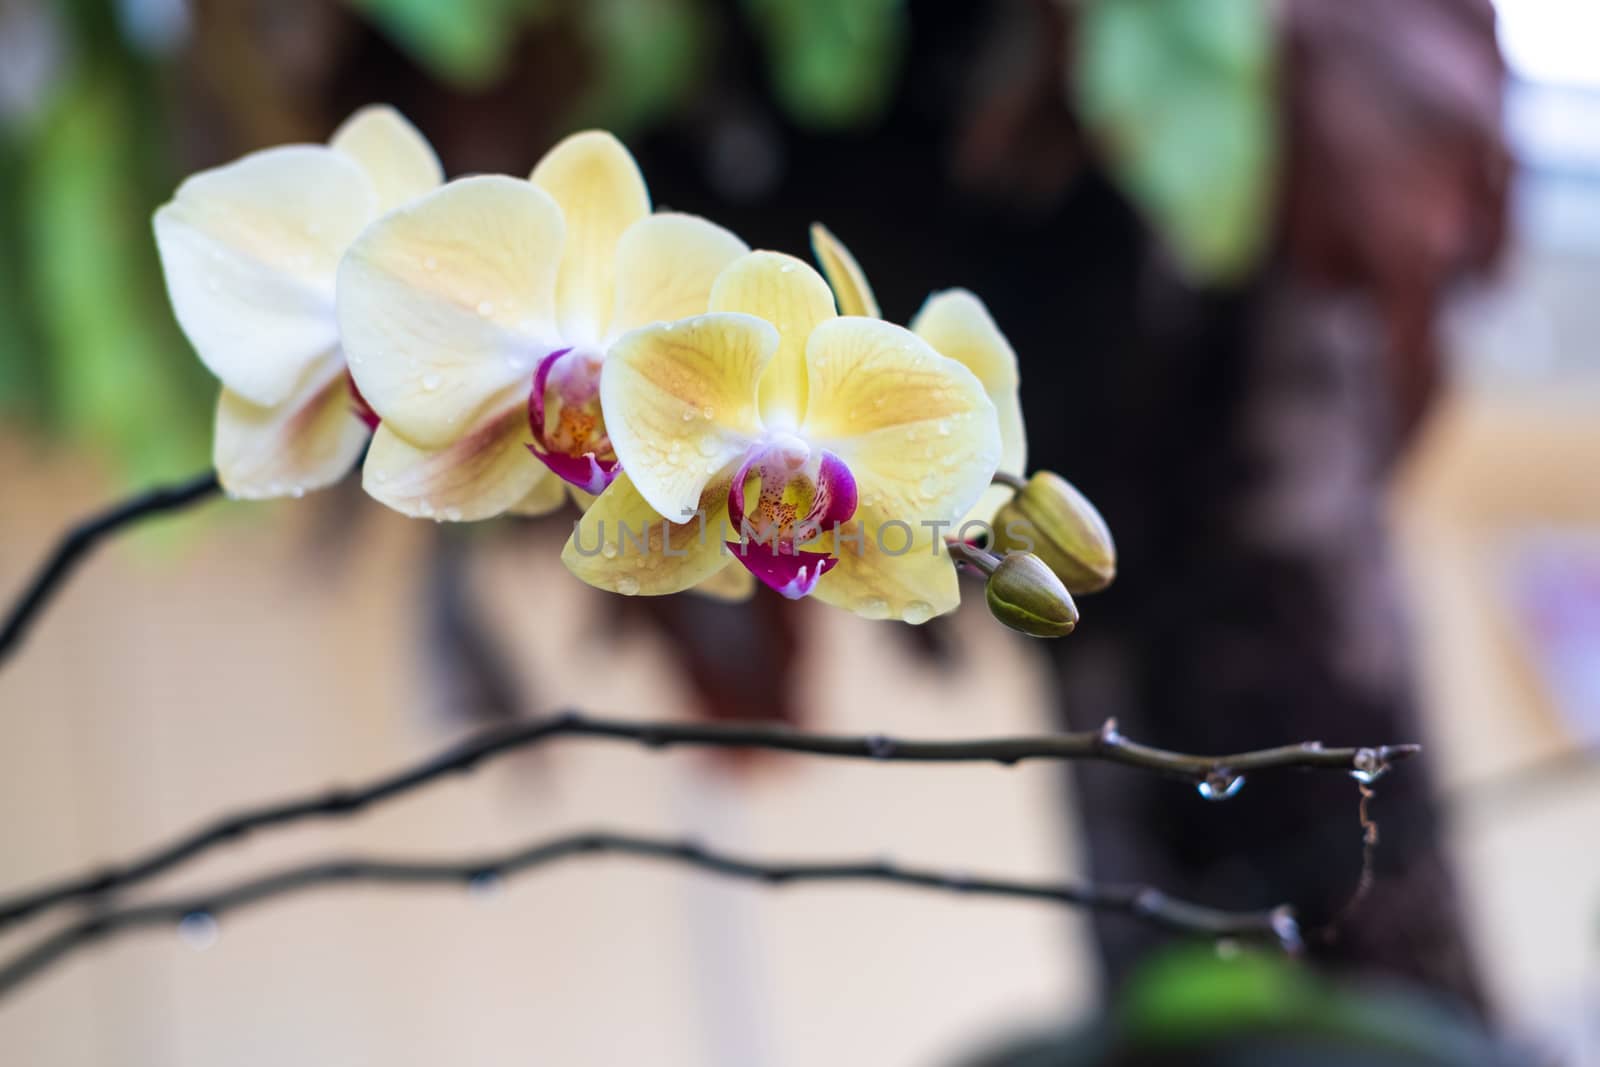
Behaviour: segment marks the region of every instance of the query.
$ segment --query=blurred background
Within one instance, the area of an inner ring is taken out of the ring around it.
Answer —
[[[1352,907],[1363,851],[1354,782],[1328,775],[1261,778],[1224,804],[1124,768],[862,766],[768,756],[655,755],[579,741],[538,749],[344,824],[308,827],[233,848],[149,888],[162,895],[337,849],[458,854],[587,826],[683,833],[756,856],[878,856],[1013,876],[1146,882],[1219,907],[1297,906],[1309,935],[1306,958],[1291,965],[1037,906],[872,888],[758,889],[620,859],[578,862],[483,895],[329,890],[228,919],[211,948],[150,934],[84,953],[0,1005],[0,1060],[25,1065],[283,1063],[1057,1064],[1600,1063],[1600,241],[1600,7],[1587,0],[352,0],[0,0],[0,590],[15,590],[67,523],[125,492],[206,469],[215,388],[177,330],[162,289],[148,218],[184,175],[273,143],[322,140],[360,104],[393,102],[433,141],[449,173],[524,172],[564,132],[603,124],[633,147],[659,206],[711,215],[757,246],[805,255],[806,225],[821,219],[855,251],[893,321],[909,319],[929,290],[961,284],[981,294],[1020,355],[1033,466],[1061,471],[1101,506],[1120,545],[1121,575],[1066,641],[1031,644],[997,627],[980,601],[924,628],[870,622],[765,594],[734,608],[690,597],[628,602],[580,587],[556,561],[573,515],[459,528],[404,521],[348,485],[296,503],[213,505],[113,543],[73,583],[0,675],[0,885],[9,890],[132,853],[226,808],[371,776],[490,723],[569,706],[640,717],[786,720],[813,729],[943,736],[1093,727],[1110,715],[1135,739],[1205,753],[1292,743],[1425,742],[1428,753],[1379,783],[1372,811],[1382,834],[1371,889]]]

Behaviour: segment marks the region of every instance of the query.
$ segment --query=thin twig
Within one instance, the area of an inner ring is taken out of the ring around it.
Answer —
[[[104,538],[146,517],[187,507],[219,492],[221,483],[213,470],[181,483],[149,490],[84,521],[70,530],[61,538],[51,556],[42,564],[21,596],[9,612],[0,633],[0,663],[17,648],[31,623],[79,562]]]
[[[905,866],[882,860],[767,863],[714,851],[695,842],[602,831],[594,831],[551,839],[508,853],[457,861],[336,858],[294,867],[208,893],[95,914],[43,939],[0,965],[0,997],[79,949],[134,928],[170,927],[187,920],[208,923],[224,914],[323,885],[360,883],[405,886],[488,886],[515,875],[571,857],[616,854],[665,860],[730,877],[779,886],[810,882],[875,882],[965,894],[1034,900],[1127,915],[1178,932],[1209,937],[1245,937],[1274,943],[1292,952],[1300,947],[1298,927],[1288,906],[1262,911],[1224,911],[1174,899],[1154,888],[1135,886],[1080,886],[984,877]]]
[[[1375,769],[1379,775],[1389,764],[1421,751],[1418,745],[1329,749],[1314,742],[1216,757],[1186,755],[1141,745],[1122,736],[1110,720],[1099,730],[1041,736],[947,741],[906,740],[877,735],[851,736],[804,733],[780,725],[717,723],[658,723],[597,718],[569,712],[488,729],[438,755],[355,788],[340,788],[232,813],[129,862],[0,899],[0,928],[67,901],[95,896],[145,881],[217,846],[263,828],[309,819],[345,817],[451,774],[468,771],[486,760],[566,735],[635,742],[655,749],[677,745],[754,748],[824,756],[896,762],[995,762],[1008,766],[1026,760],[1101,760],[1152,770],[1196,782],[1208,796],[1230,795],[1242,773],[1281,768],[1325,769],[1352,773]]]

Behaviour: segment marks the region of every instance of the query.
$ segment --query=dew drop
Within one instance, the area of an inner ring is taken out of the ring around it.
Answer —
[[[940,437],[947,437],[951,435],[951,428],[948,421],[940,421],[937,425],[937,431]]]
[[[501,895],[503,888],[503,883],[500,875],[493,871],[481,871],[472,875],[468,882],[467,890],[470,896],[476,901],[482,903],[488,903],[493,901]]]
[[[780,273],[786,274],[791,273],[794,269],[794,263],[785,263],[780,266]]]
[[[938,492],[940,485],[939,479],[933,475],[928,475],[922,479],[919,485],[919,490],[924,497],[932,497]]]
[[[702,436],[697,443],[697,448],[701,455],[708,457],[715,455],[718,450],[718,442],[715,437],[707,436]]]
[[[1353,761],[1354,768],[1350,773],[1352,778],[1364,785],[1371,785],[1388,772],[1389,766],[1386,760],[1375,750],[1368,748],[1362,748],[1356,754]]]
[[[203,951],[213,946],[220,937],[220,927],[215,917],[209,911],[199,910],[187,914],[179,921],[177,930],[180,940],[190,948],[196,951]]]
[[[856,612],[869,619],[883,619],[889,616],[889,606],[886,600],[879,598],[866,598],[857,603]]]
[[[1245,782],[1244,775],[1236,775],[1226,769],[1210,772],[1205,779],[1198,783],[1197,790],[1202,798],[1211,801],[1220,801],[1228,799],[1238,794]]]
[[[902,617],[904,621],[913,624],[921,624],[926,622],[934,616],[934,609],[932,605],[924,601],[917,600],[907,603],[902,610]]]
[[[695,417],[696,412],[692,409],[687,409],[683,411],[681,418],[685,422],[691,422]]]
[[[446,507],[442,514],[445,520],[453,522],[458,522],[462,520],[462,512],[459,508],[453,507]]]
[[[494,305],[492,301],[485,300],[479,302],[476,309],[479,315],[484,317],[488,317],[494,313]]]
[[[618,555],[618,547],[615,543],[607,542],[602,546],[601,553],[604,558],[609,559],[615,559]]]
[[[618,579],[616,586],[617,592],[625,596],[632,596],[636,595],[640,592],[641,586],[637,578],[630,575],[626,575]]]
[[[431,373],[424,375],[421,379],[421,385],[424,390],[430,392],[435,390],[439,387],[441,380],[439,375]]]
[[[894,740],[882,735],[873,735],[865,738],[865,746],[868,754],[874,759],[888,759],[895,753],[896,747]]]
[[[714,416],[714,408],[709,405],[702,408],[701,413],[704,418],[708,420],[712,419]]]

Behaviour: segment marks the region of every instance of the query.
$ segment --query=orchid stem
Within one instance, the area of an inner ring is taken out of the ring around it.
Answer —
[[[992,484],[1001,485],[1020,491],[1026,487],[1028,481],[1022,476],[1003,471],[996,470],[991,479]]]
[[[84,521],[67,532],[58,542],[52,554],[39,568],[21,596],[8,613],[0,633],[0,663],[15,652],[32,623],[85,556],[103,540],[146,517],[182,509],[216,495],[221,488],[216,471],[209,471],[184,482],[144,492]]]
[[[892,762],[992,762],[1010,766],[1025,760],[1099,760],[1160,772],[1203,786],[1251,772],[1285,768],[1319,769],[1358,774],[1371,781],[1386,771],[1390,764],[1416,754],[1421,746],[1403,745],[1374,748],[1325,748],[1314,742],[1222,756],[1185,755],[1139,744],[1121,736],[1112,720],[1099,729],[1042,736],[940,741],[807,733],[772,724],[676,723],[619,720],[564,713],[488,729],[435,756],[352,789],[340,788],[235,811],[122,865],[72,877],[0,900],[0,929],[40,912],[76,899],[93,898],[142,882],[256,830],[311,819],[349,817],[366,808],[416,790],[446,776],[472,770],[484,761],[567,735],[631,742],[654,748],[682,745],[721,748],[754,748],[802,754]]]
[[[951,538],[946,541],[947,550],[958,563],[967,565],[986,576],[992,574],[1002,561],[994,554],[959,539]]]
[[[1174,899],[1156,889],[1139,886],[1084,886],[983,877],[905,866],[883,860],[768,863],[719,852],[694,842],[606,831],[592,831],[542,841],[514,851],[459,861],[361,858],[335,858],[288,868],[201,895],[155,902],[93,914],[46,937],[0,964],[0,997],[82,948],[134,929],[172,926],[197,920],[210,924],[224,914],[324,885],[375,884],[391,886],[493,887],[506,879],[569,858],[610,854],[662,860],[774,887],[804,883],[866,882],[923,888],[959,894],[1031,900],[1129,916],[1173,931],[1205,937],[1238,937],[1267,942],[1293,952],[1301,947],[1298,924],[1287,905],[1264,911],[1225,911]]]

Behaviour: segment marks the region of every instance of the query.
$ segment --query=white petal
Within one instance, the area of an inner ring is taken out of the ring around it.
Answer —
[[[170,296],[178,321],[204,363],[231,389],[257,405],[272,406],[286,400],[314,361],[338,342],[333,303],[335,273],[340,256],[376,210],[371,184],[357,164],[343,154],[318,146],[289,146],[255,153],[231,164],[193,176],[180,186],[173,200],[156,211],[154,229]]]
[[[443,171],[436,154],[423,135],[395,109],[385,105],[363,107],[343,123],[330,140],[330,147],[354,158],[362,167],[372,182],[377,196],[379,213],[386,212],[439,186],[443,180]]]

